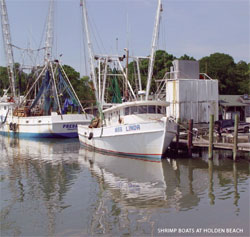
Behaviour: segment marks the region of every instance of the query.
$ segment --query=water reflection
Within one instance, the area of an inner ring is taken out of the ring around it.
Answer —
[[[79,146],[77,140],[55,140],[51,139],[43,140],[25,140],[7,137],[2,136],[0,142],[1,158],[0,162],[1,172],[1,229],[5,230],[14,229],[16,234],[21,233],[20,227],[15,226],[15,221],[9,223],[8,219],[11,219],[9,215],[15,215],[14,210],[18,203],[28,202],[26,208],[33,208],[36,214],[32,214],[35,218],[41,215],[49,221],[47,227],[49,235],[53,235],[55,231],[55,225],[56,213],[60,212],[67,207],[63,202],[63,198],[73,184],[77,174],[81,170],[77,162]]]
[[[192,159],[167,159],[160,162],[152,162],[129,158],[113,156],[93,152],[80,147],[78,140],[73,139],[65,140],[23,140],[0,136],[0,145],[1,157],[0,161],[1,177],[1,224],[2,234],[8,236],[34,236],[34,232],[38,236],[70,236],[74,235],[85,236],[101,234],[120,235],[144,235],[157,234],[157,227],[166,227],[166,220],[173,225],[175,221],[179,226],[191,224],[200,228],[202,224],[200,217],[204,208],[209,211],[213,207],[218,210],[223,207],[226,211],[223,213],[219,211],[210,214],[211,218],[206,221],[211,225],[216,225],[215,219],[222,219],[225,223],[234,223],[234,216],[240,217],[245,220],[249,220],[249,201],[248,197],[249,187],[249,161],[241,160],[236,163],[229,159],[225,158],[225,153],[216,152],[214,160],[209,160],[206,153]],[[196,212],[195,217],[187,219],[185,213],[193,213]],[[247,229],[247,225],[245,221],[241,225]]]
[[[244,192],[245,186],[238,192],[238,179],[243,184],[249,177],[249,163],[243,160],[237,163],[233,163],[230,159],[221,160],[221,154],[217,153],[214,160],[207,159],[205,154],[203,158],[187,159],[168,159],[158,163],[149,162],[113,156],[92,152],[87,150],[81,149],[79,153],[79,162],[86,166],[97,179],[99,184],[99,199],[96,205],[96,211],[92,218],[91,226],[92,234],[101,233],[106,233],[110,222],[112,222],[112,218],[109,218],[108,213],[112,213],[112,217],[116,216],[118,222],[128,229],[131,227],[131,221],[134,221],[130,214],[139,210],[144,214],[139,214],[135,229],[141,229],[141,223],[147,223],[147,227],[152,227],[147,233],[155,232],[155,222],[152,218],[158,209],[166,213],[174,209],[176,213],[190,211],[197,208],[200,204],[201,200],[208,198],[210,205],[215,205],[217,201],[229,199],[234,199],[230,210],[234,204],[239,214],[238,202],[240,197],[240,192]],[[114,201],[111,208],[109,205],[110,199]],[[129,234],[134,233],[130,229]]]

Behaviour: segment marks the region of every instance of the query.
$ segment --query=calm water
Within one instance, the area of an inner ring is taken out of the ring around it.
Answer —
[[[0,136],[0,151],[1,217],[1,236],[96,236],[100,235],[113,236],[249,236],[249,188],[250,182],[249,161],[243,159],[235,163],[227,157],[232,153],[217,152],[214,161],[208,161],[206,152],[202,154],[202,158],[198,156],[191,159],[180,158],[176,159],[167,159],[157,163],[105,155],[88,151],[81,147],[77,139],[65,140],[45,140],[36,141],[16,139]]]

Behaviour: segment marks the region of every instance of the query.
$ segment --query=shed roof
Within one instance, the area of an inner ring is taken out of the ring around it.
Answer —
[[[250,106],[250,99],[248,104],[247,102],[246,104],[246,100],[243,100],[242,95],[219,95],[219,104],[225,107],[235,106],[236,107],[241,107]],[[244,101],[245,103],[242,102]]]

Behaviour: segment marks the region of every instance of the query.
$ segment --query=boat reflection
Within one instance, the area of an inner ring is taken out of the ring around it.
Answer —
[[[95,152],[81,148],[79,152],[79,162],[88,167],[94,176],[98,178],[99,185],[109,190],[116,201],[121,202],[124,206],[135,207],[157,207],[174,208],[177,210],[188,210],[193,208],[199,204],[201,198],[207,194],[211,204],[214,204],[216,198],[214,191],[215,187],[222,186],[233,185],[237,193],[237,180],[240,175],[244,180],[249,174],[249,165],[244,161],[241,163],[234,163],[228,159],[220,160],[220,153],[216,154],[214,161],[208,159],[203,155],[204,158],[186,159],[166,159],[159,162],[155,162],[143,161],[120,156],[112,156]],[[235,194],[235,204],[237,204],[237,198],[240,194]],[[240,171],[236,171],[239,165]],[[219,200],[223,197],[217,197]]]

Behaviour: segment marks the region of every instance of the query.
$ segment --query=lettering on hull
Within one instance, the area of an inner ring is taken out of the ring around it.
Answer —
[[[129,131],[133,131],[140,130],[140,125],[138,124],[134,125],[129,125],[125,127],[125,131],[128,132]],[[116,127],[115,130],[116,133],[121,132],[123,132],[123,127],[119,126],[120,127]]]
[[[63,129],[72,130],[76,130],[77,128],[77,124],[63,124]]]

